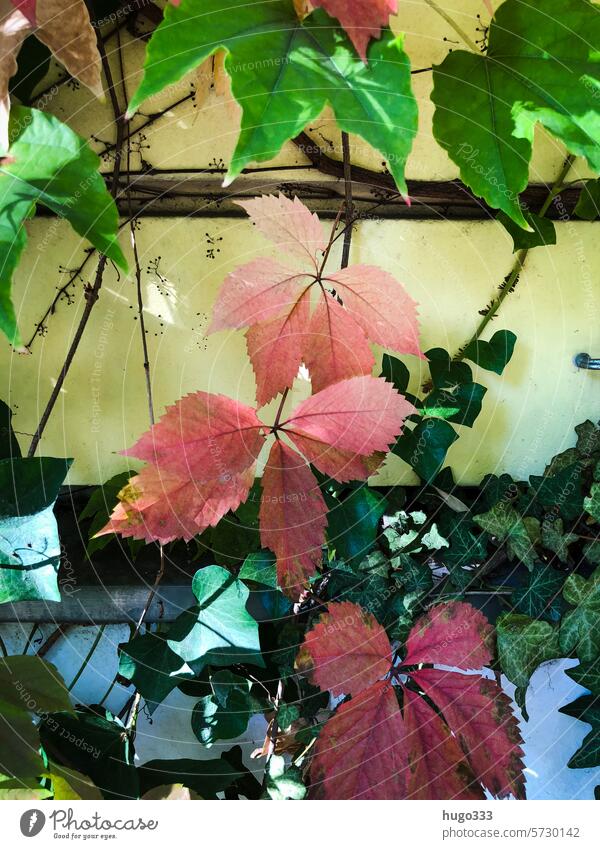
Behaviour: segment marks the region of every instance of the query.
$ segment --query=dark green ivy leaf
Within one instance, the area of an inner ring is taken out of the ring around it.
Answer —
[[[501,375],[512,357],[517,337],[513,332],[505,330],[496,331],[489,341],[478,340],[469,344],[463,352],[463,357],[470,360],[485,369]]]
[[[405,394],[410,380],[410,373],[406,365],[399,359],[388,354],[384,354],[382,358],[382,371],[380,376],[384,378],[388,382],[392,383],[400,394]]]
[[[578,462],[565,467],[553,475],[536,476],[532,475],[529,480],[531,487],[529,495],[545,508],[550,509],[555,508],[564,519],[571,520],[578,518],[582,514],[583,504],[583,496],[581,486],[581,469]]]
[[[149,713],[153,713],[156,708],[181,681],[176,674],[186,669],[182,660],[169,646],[165,638],[159,634],[145,633],[120,646],[119,667],[119,674],[133,684],[144,699]]]
[[[411,466],[418,476],[427,482],[434,479],[444,463],[448,449],[458,439],[458,435],[452,426],[442,419],[428,418],[419,422],[412,431],[405,431],[395,444],[392,451]]]
[[[325,501],[329,509],[327,520],[327,537],[330,548],[335,550],[335,557],[356,566],[369,552],[374,546],[380,521],[386,509],[387,503],[385,498],[365,485],[361,485],[340,500],[335,499],[329,493],[324,492]]]
[[[531,227],[531,231],[525,230],[501,210],[497,216],[497,220],[501,223],[513,240],[513,252],[532,249],[540,246],[556,244],[556,231],[553,223],[547,219],[530,212],[522,211],[527,224]]]
[[[600,697],[593,695],[583,695],[571,703],[558,709],[562,713],[575,718],[592,726],[592,730],[586,735],[580,747],[570,759],[567,765],[571,768],[594,768],[600,765]]]
[[[564,574],[546,565],[540,564],[535,566],[533,571],[527,575],[522,586],[515,589],[512,595],[512,602],[517,612],[533,618],[541,618],[556,622],[559,618],[564,607],[560,595],[565,578]]]

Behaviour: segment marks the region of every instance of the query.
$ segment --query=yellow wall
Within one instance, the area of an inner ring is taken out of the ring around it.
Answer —
[[[488,388],[483,412],[472,430],[461,428],[461,438],[452,448],[448,458],[460,481],[475,484],[486,471],[505,470],[521,477],[541,471],[547,458],[573,442],[572,426],[587,417],[598,418],[598,374],[576,370],[572,360],[579,350],[600,355],[600,263],[596,224],[568,222],[557,225],[558,245],[532,251],[516,292],[508,298],[485,338],[500,327],[513,330],[519,337],[514,357],[502,378],[484,371],[479,378]],[[142,218],[138,233],[155,404],[160,411],[183,394],[201,388],[253,402],[254,384],[241,333],[204,336],[212,304],[226,272],[268,249],[244,218]],[[127,465],[116,452],[131,444],[148,423],[148,419],[133,275],[120,278],[109,268],[85,338],[41,443],[42,454],[75,456],[70,482],[99,482]],[[463,222],[384,220],[361,223],[353,240],[352,261],[376,263],[396,275],[420,304],[423,349],[437,345],[454,351],[472,335],[482,309],[512,265],[511,240],[495,222]],[[47,336],[36,338],[30,356],[13,355],[6,343],[0,343],[3,382],[0,395],[12,405],[22,444],[26,447],[54,383],[83,307],[82,282],[76,283],[74,304],[61,301],[49,320]],[[200,110],[191,101],[171,111],[144,134],[142,153],[146,162],[163,169],[201,169],[232,154],[238,114],[223,98],[212,95]],[[85,246],[64,223],[39,218],[26,224],[31,239],[16,277],[15,294],[23,336],[29,337],[45,308],[66,278],[57,268],[78,266]],[[415,67],[423,67],[445,56],[447,27],[423,2],[403,1],[397,27],[408,31],[407,47]],[[62,86],[41,103],[83,134],[110,141],[112,131],[110,107],[90,100],[88,92]],[[457,171],[431,137],[429,94],[430,73],[413,77],[422,112],[419,136],[407,171],[409,178],[452,179]],[[531,175],[532,182],[553,180],[565,153],[550,137],[539,135]],[[144,48],[124,34],[128,89],[133,92]],[[483,5],[479,0],[446,4],[472,34]],[[339,135],[326,116],[311,129],[315,140],[339,152]],[[162,109],[190,91],[191,77],[145,106],[146,113]],[[377,479],[381,484],[413,479],[404,464],[393,457]],[[354,161],[372,168],[381,168],[381,157],[356,140],[352,144]],[[300,153],[290,143],[275,161],[281,165],[303,164]],[[301,380],[292,392],[292,403],[310,390]],[[96,263],[92,259],[83,278],[90,281]],[[407,359],[418,383],[418,361]],[[151,264],[159,256],[160,279]],[[220,249],[211,260],[206,253],[213,247]],[[265,177],[265,192],[276,176]],[[127,229],[121,243],[129,251]],[[296,181],[310,172],[294,172]],[[140,166],[135,152],[131,167]],[[586,172],[577,165],[572,174]]]

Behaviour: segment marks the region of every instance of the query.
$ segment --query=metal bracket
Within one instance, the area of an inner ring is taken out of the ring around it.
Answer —
[[[592,358],[589,354],[585,353],[580,353],[575,356],[574,362],[577,368],[592,370],[600,370],[600,358]]]

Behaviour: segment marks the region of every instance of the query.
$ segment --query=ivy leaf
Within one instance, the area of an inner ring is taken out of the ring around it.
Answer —
[[[156,708],[180,682],[177,673],[181,674],[186,669],[181,659],[169,646],[165,638],[157,634],[148,633],[138,636],[119,647],[119,674],[133,684],[145,701],[148,712],[152,714]]]
[[[416,305],[400,284],[388,273],[376,267],[363,265],[352,266],[338,272],[326,273],[321,268],[324,248],[323,233],[318,220],[296,197],[293,201],[281,195],[260,197],[240,203],[256,226],[290,261],[288,265],[269,259],[256,259],[230,273],[225,280],[215,306],[209,332],[247,327],[246,342],[256,378],[258,407],[262,406],[293,383],[302,362],[307,365],[315,393],[354,375],[370,375],[375,361],[369,343],[374,342],[397,351],[420,355]],[[310,295],[314,288],[318,294],[318,303],[311,316]]]
[[[595,695],[583,695],[568,705],[558,708],[560,712],[591,725],[592,729],[585,737],[581,746],[570,759],[567,764],[569,768],[594,768],[600,765],[600,699]]]
[[[560,647],[562,652],[569,654],[574,651],[582,662],[589,662],[595,660],[600,654],[600,569],[597,569],[587,580],[579,574],[569,574],[562,589],[565,600],[576,608],[563,615],[560,627]]]
[[[168,784],[180,783],[197,793],[204,799],[217,799],[217,793],[222,792],[243,776],[242,770],[230,762],[225,755],[219,758],[199,760],[187,759],[179,759],[151,760],[142,765],[138,770],[140,786],[140,794],[144,795],[154,788]]]
[[[32,720],[32,712],[38,716],[51,711],[73,711],[64,681],[55,666],[36,656],[17,655],[3,658],[0,662],[0,772],[23,779],[34,777],[44,770],[44,762],[38,753],[39,745],[38,731]]]
[[[427,482],[432,481],[440,470],[445,460],[448,449],[458,439],[458,435],[452,426],[442,419],[429,418],[421,420],[411,431],[406,431],[395,444],[392,451],[411,466],[418,476]]]
[[[497,219],[503,226],[510,236],[513,242],[513,252],[532,249],[536,247],[556,244],[556,231],[553,223],[547,219],[530,212],[522,211],[530,230],[524,230],[510,217],[501,211],[497,214]]]
[[[49,601],[60,601],[57,576],[61,553],[57,524],[53,511],[53,504],[72,461],[68,459],[50,458],[18,458],[0,460],[0,536],[0,603],[32,599],[43,599]]]
[[[239,580],[252,581],[276,589],[277,587],[276,559],[271,552],[263,549],[263,550],[251,553],[246,557],[238,575]]]
[[[452,51],[434,71],[433,101],[436,107],[433,126],[434,136],[459,167],[462,181],[491,206],[503,210],[518,226],[528,229],[529,225],[522,212],[518,195],[526,188],[535,125],[539,122],[574,154],[585,157],[593,171],[600,171],[600,146],[597,141],[598,46],[600,42],[600,15],[595,5],[578,0],[506,0],[497,10],[489,29],[488,48],[485,55],[459,50]]]
[[[593,695],[600,696],[600,664],[598,660],[585,664],[581,663],[576,666],[565,670],[566,674],[582,687],[590,691]]]
[[[553,521],[549,519],[544,520],[541,525],[542,537],[542,544],[549,550],[555,553],[560,561],[563,563],[568,563],[568,547],[579,539],[578,535],[573,533],[564,533],[564,525],[562,519],[559,518]]]
[[[38,40],[46,45],[71,75],[88,86],[97,97],[103,97],[101,77],[101,62],[96,37],[85,2],[78,0],[71,2],[53,2],[49,0],[31,0],[30,4],[15,2],[9,13],[4,15],[0,25],[0,38],[2,42],[2,59],[0,66],[0,154],[5,151],[7,143],[7,120],[10,107],[9,92],[9,80],[17,70],[16,58],[23,43],[30,32],[34,32]],[[47,58],[44,63],[47,69]]]
[[[525,564],[531,572],[536,561],[534,542],[531,538],[527,526],[519,513],[510,504],[500,501],[491,508],[487,513],[474,516],[474,522],[485,531],[498,539],[501,544],[505,544],[510,560],[516,558]]]
[[[266,782],[265,786],[268,797],[274,800],[301,800],[305,798],[307,791],[302,779],[302,770],[296,766],[287,766],[284,757],[277,755],[272,755],[267,766]]]
[[[531,487],[530,496],[547,509],[557,508],[564,519],[571,520],[577,519],[582,512],[583,500],[581,488],[581,468],[579,463],[573,463],[550,475],[538,476],[532,475],[529,480]]]
[[[330,548],[335,549],[336,557],[352,565],[357,565],[374,546],[380,521],[386,509],[386,499],[365,485],[353,490],[339,502],[325,493],[325,500],[329,508],[327,519],[327,537]]]
[[[95,552],[104,548],[110,541],[110,536],[106,535],[101,537],[95,536],[106,524],[110,517],[112,506],[117,499],[119,493],[126,484],[129,478],[136,474],[130,470],[115,475],[95,489],[85,507],[79,516],[79,520],[92,519],[88,533],[90,538],[86,546],[86,552],[90,556]]]
[[[208,566],[196,572],[192,581],[192,589],[198,601],[198,605],[181,615],[172,625],[168,635],[168,646],[198,674],[206,665],[227,666],[236,663],[249,663],[260,666],[264,666],[261,656],[257,624],[246,608],[249,592],[246,586],[220,566]]]
[[[178,8],[168,4],[163,20],[149,42],[144,69],[144,77],[130,104],[129,115],[133,114],[144,101],[180,79],[222,47],[228,51],[225,67],[231,78],[233,95],[243,108],[241,131],[227,178],[227,185],[252,161],[262,162],[274,157],[286,141],[294,137],[321,114],[327,102],[333,107],[340,129],[359,135],[385,157],[401,192],[406,193],[404,166],[417,130],[417,109],[410,82],[410,66],[402,45],[402,39],[385,30],[381,39],[371,44],[366,65],[357,55],[348,37],[323,11],[318,10],[300,22],[291,0],[275,3],[262,0],[249,6],[242,0],[231,3],[225,16],[217,0],[182,0]]]
[[[11,297],[12,277],[26,243],[25,220],[31,216],[38,202],[69,222],[76,232],[89,241],[123,270],[127,270],[127,264],[117,241],[118,216],[116,207],[98,170],[100,162],[84,140],[52,115],[24,107],[15,107],[11,109],[10,134],[11,145],[7,156],[0,163],[0,312],[0,328],[16,348],[22,345]]]
[[[494,333],[489,341],[476,340],[468,345],[463,352],[463,356],[475,363],[480,367],[500,375],[503,373],[505,367],[511,360],[517,338],[515,334],[506,330],[501,330]]]
[[[40,724],[40,739],[45,752],[60,765],[71,767],[89,776],[102,793],[104,799],[128,799],[137,798],[139,794],[138,776],[134,763],[134,749],[130,738],[121,722],[105,710],[102,715],[94,713],[90,708],[72,714],[64,712],[49,713]]]
[[[590,496],[585,498],[583,503],[584,509],[588,512],[590,516],[598,522],[600,522],[600,483],[594,483],[591,488]]]
[[[586,181],[581,190],[574,212],[579,218],[590,221],[596,220],[600,214],[600,179]]]
[[[523,586],[516,588],[512,594],[512,602],[517,612],[533,618],[547,618],[555,621],[559,619],[562,611],[562,606],[560,598],[560,594],[565,578],[564,574],[546,565],[537,565],[531,573],[527,575]]]
[[[400,360],[388,354],[384,354],[382,360],[382,371],[380,376],[389,382],[393,384],[397,391],[401,394],[405,394],[410,380],[410,372],[404,363]]]
[[[496,628],[499,661],[502,670],[509,680],[516,684],[515,701],[524,711],[526,691],[532,674],[539,665],[547,661],[561,656],[561,650],[559,646],[558,630],[548,623],[530,618],[520,614],[503,614],[497,619]]]
[[[191,720],[193,733],[204,746],[210,747],[220,740],[228,740],[242,735],[246,729],[253,710],[250,694],[250,682],[226,670],[214,672],[210,678],[212,694],[202,697],[194,707]]]

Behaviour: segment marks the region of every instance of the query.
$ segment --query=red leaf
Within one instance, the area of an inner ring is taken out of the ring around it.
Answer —
[[[274,319],[251,326],[246,333],[247,349],[255,373],[257,386],[257,403],[259,407],[265,405],[276,395],[292,384],[297,374],[302,361],[303,330],[308,320],[310,306],[309,295],[306,293],[295,303],[290,311]]]
[[[406,797],[406,767],[403,722],[394,690],[387,682],[378,682],[341,705],[325,725],[318,738],[311,766],[312,797],[324,799],[401,799]]]
[[[317,254],[324,252],[327,244],[323,234],[323,229],[317,215],[310,212],[306,206],[296,197],[292,200],[279,193],[278,196],[266,195],[238,203],[248,214],[256,226],[266,238],[298,259],[316,264],[315,258]]]
[[[493,630],[484,615],[468,604],[459,602],[451,602],[433,607],[415,623],[407,640],[407,654],[403,661],[403,667],[422,663],[439,664],[458,667],[462,669],[479,669],[489,663],[493,654]]]
[[[446,725],[427,703],[418,694],[404,688],[404,721],[407,758],[409,770],[408,789],[407,797],[411,799],[433,800],[438,799],[450,800],[454,799],[477,800],[485,798],[482,788],[476,782],[456,739],[452,737]]]
[[[161,471],[153,466],[148,466],[130,480],[128,484],[119,494],[119,502],[114,510],[108,523],[96,536],[114,532],[126,537],[165,544],[175,539],[189,540],[210,526],[214,526],[230,510],[235,510],[247,497],[254,478],[254,465],[239,475],[234,475],[227,479],[215,479],[207,481],[198,481],[183,479]]]
[[[367,465],[360,457],[369,457],[379,451],[385,452],[401,431],[404,419],[415,411],[413,406],[386,381],[370,376],[363,376],[348,379],[330,386],[301,403],[283,426],[284,430],[305,455],[318,469],[340,481],[355,478],[366,477],[369,473]]]
[[[368,339],[381,345],[399,352],[423,357],[419,347],[417,311],[415,302],[392,275],[377,267],[365,265],[355,265],[326,276],[325,281],[332,283],[338,295],[354,320],[361,326]]]
[[[218,299],[214,306],[212,322],[207,332],[211,333],[225,329],[246,327],[290,312],[296,302],[311,283],[310,278],[307,274],[299,272],[269,258],[258,258],[244,265],[229,274],[222,285]]]
[[[397,13],[398,4],[396,0],[351,0],[312,0],[313,6],[322,7],[332,16],[338,19],[352,41],[362,59],[366,61],[366,52],[370,39],[380,37],[382,27],[387,26],[391,15]]]
[[[305,352],[304,361],[310,372],[313,392],[318,392],[330,385],[355,375],[366,375],[371,373],[375,360],[368,342],[361,328],[352,317],[333,297],[327,295],[321,298],[315,310],[309,327],[307,343],[304,347]]]
[[[300,455],[277,439],[271,450],[262,479],[262,501],[259,515],[261,544],[276,554],[278,582],[283,591],[291,597],[297,597],[322,560],[321,548],[325,539],[327,508],[315,477]]]
[[[297,659],[297,667],[305,672],[309,671],[314,682],[323,690],[328,690],[335,696],[346,694],[355,694],[375,683],[390,671],[392,660],[391,647],[384,629],[371,614],[366,612],[359,606],[349,602],[329,603],[327,612],[320,617],[319,621],[306,635]]]
[[[264,443],[264,437],[261,431],[264,426],[257,417],[254,409],[225,396],[201,392],[197,392],[186,396],[167,409],[166,414],[130,448],[123,453],[146,461],[184,479],[208,480],[214,478],[224,479],[244,471],[254,463]]]
[[[256,259],[229,274],[225,280],[214,308],[210,332],[233,328],[248,327],[249,352],[257,379],[259,405],[263,405],[293,383],[300,360],[307,364],[316,391],[350,376],[370,374],[374,360],[370,347],[372,341],[401,352],[419,354],[416,304],[391,275],[374,267],[360,266],[324,277],[320,255],[326,248],[320,222],[297,198],[290,200],[282,196],[263,196],[239,204],[247,210],[258,229],[300,266],[296,270],[271,259]],[[310,316],[310,296],[314,286],[319,299],[312,320]],[[273,346],[277,350],[270,369],[268,348]],[[290,339],[291,335],[302,334],[302,340]],[[269,326],[255,327],[267,321]],[[335,299],[329,289],[336,289]]]
[[[475,675],[463,675],[447,671],[428,668],[410,674],[412,679],[440,708],[449,727],[459,742],[477,778],[494,796],[502,798],[511,794],[520,799],[524,797],[523,752],[520,746],[522,742],[517,720],[512,712],[509,699],[494,681]]]

